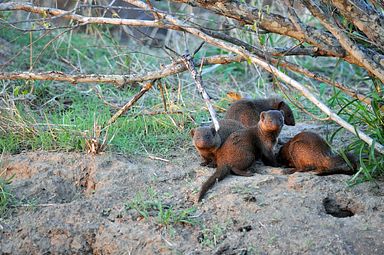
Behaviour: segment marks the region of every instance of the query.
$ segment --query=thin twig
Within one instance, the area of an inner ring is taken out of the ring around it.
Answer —
[[[111,124],[115,122],[118,117],[119,117],[124,113],[139,99],[149,90],[152,88],[153,84],[154,81],[150,81],[152,82],[149,82],[145,85],[142,88],[136,95],[120,109],[111,117],[107,123],[106,128],[110,126]]]
[[[150,0],[146,0],[146,2],[148,5],[152,14],[154,17],[155,21],[160,22],[160,18],[161,19],[159,15],[154,11],[153,10],[153,6]]]
[[[166,111],[167,113],[167,105],[164,93],[163,84],[160,82],[158,82],[158,88],[159,88],[163,103],[165,113]]]
[[[201,76],[196,70],[195,65],[193,61],[193,57],[191,55],[187,54],[183,56],[183,58],[184,62],[191,74],[200,93],[201,93],[204,100],[208,108],[210,114],[216,131],[218,131],[220,127],[217,119],[216,112],[213,107],[210,101],[210,98],[207,93],[203,86],[203,82]]]

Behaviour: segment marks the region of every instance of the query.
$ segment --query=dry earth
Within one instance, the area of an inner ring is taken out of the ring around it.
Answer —
[[[201,204],[195,204],[196,195],[202,183],[214,170],[199,166],[199,159],[192,147],[168,162],[142,157],[132,157],[106,153],[97,157],[79,153],[33,152],[7,156],[2,164],[9,176],[16,174],[11,189],[21,203],[10,211],[7,217],[0,219],[0,254],[7,254],[381,254],[384,250],[384,181],[370,182],[348,188],[346,182],[350,177],[345,175],[317,176],[307,173],[297,173],[290,175],[281,175],[278,168],[257,166],[258,173],[251,177],[229,176],[212,189]],[[166,225],[159,223],[156,210],[149,211],[149,218],[143,218],[134,209],[127,210],[123,207],[140,192],[146,197],[151,189],[157,193],[165,207],[177,211],[195,206],[196,210],[191,217],[199,223],[192,225],[179,223]],[[299,125],[294,128],[285,128],[282,138],[291,137],[301,129],[312,129],[325,133],[327,128],[312,125]]]

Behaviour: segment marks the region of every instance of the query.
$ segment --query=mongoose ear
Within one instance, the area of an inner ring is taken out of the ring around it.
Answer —
[[[260,119],[262,122],[265,118],[265,113],[263,110],[260,114]]]
[[[278,108],[276,109],[280,110],[281,109],[286,105],[284,101],[282,101],[278,103]]]
[[[193,137],[195,132],[195,129],[192,129],[190,132],[191,137]]]

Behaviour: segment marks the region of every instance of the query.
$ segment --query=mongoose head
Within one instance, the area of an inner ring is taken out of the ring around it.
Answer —
[[[214,127],[204,126],[206,127],[201,127],[195,128],[190,131],[190,134],[192,138],[194,146],[201,149],[206,148],[219,147],[221,143],[221,140]]]
[[[276,110],[271,110],[267,111],[264,111],[260,113],[260,117],[259,126],[263,131],[269,132],[273,132],[277,134],[279,134],[284,124],[284,114],[282,111]]]

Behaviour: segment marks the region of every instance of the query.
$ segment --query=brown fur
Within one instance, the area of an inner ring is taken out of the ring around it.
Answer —
[[[284,120],[283,114],[279,111],[275,110],[263,112],[260,115],[260,120],[257,125],[249,128],[242,129],[231,134],[219,149],[216,151],[215,156],[217,164],[217,168],[215,172],[202,186],[198,199],[200,201],[211,186],[212,187],[217,180],[219,181],[225,178],[228,174],[232,172],[238,175],[245,176],[249,176],[254,175],[247,170],[256,160],[261,158],[271,164],[276,164],[275,156],[273,151],[277,141],[277,138],[282,128]]]
[[[254,99],[256,100],[248,99],[242,99],[235,102],[229,107],[225,115],[225,119],[233,119],[241,122],[245,127],[249,127],[253,126],[257,124],[259,120],[259,116],[262,111],[273,110],[279,110],[283,111],[285,124],[293,126],[295,125],[295,120],[291,108],[279,97],[270,97],[272,98],[260,99]]]
[[[217,150],[224,142],[230,134],[245,127],[239,122],[234,120],[220,120],[219,123],[220,128],[217,133],[213,126],[200,127],[192,129],[190,133],[192,137],[193,144],[203,160],[201,166],[216,167],[215,156],[214,156]]]
[[[291,171],[287,171],[287,173],[310,171],[315,171],[316,174],[321,175],[338,174],[336,173],[351,174],[355,173],[356,165],[356,161],[353,155],[347,154],[348,159],[353,167],[352,169],[344,160],[341,156],[332,153],[331,149],[322,137],[315,133],[305,131],[298,134],[294,137],[281,148],[278,155],[278,161],[282,164],[288,167],[294,167],[295,169]]]

